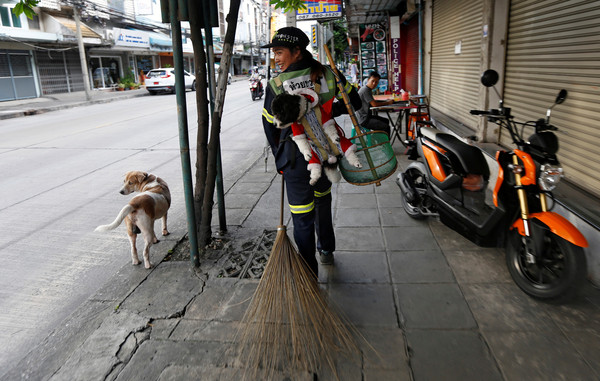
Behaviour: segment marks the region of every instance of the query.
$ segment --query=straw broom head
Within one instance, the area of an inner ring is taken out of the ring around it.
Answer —
[[[318,285],[316,276],[298,253],[288,237],[285,226],[281,223],[262,277],[242,321],[238,334],[240,338],[240,359],[251,379],[260,372],[270,379],[279,371],[316,371],[324,360],[337,377],[333,356],[337,352],[344,352],[348,354],[360,353],[353,336],[357,333],[356,329],[332,309],[323,295]]]

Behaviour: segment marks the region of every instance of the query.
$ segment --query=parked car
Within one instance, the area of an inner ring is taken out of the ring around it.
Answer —
[[[151,70],[145,75],[146,77],[145,82],[146,88],[151,95],[153,95],[159,92],[168,92],[175,93],[175,68],[160,68]],[[184,72],[184,76],[185,88],[194,91],[196,85],[195,76],[185,71]]]

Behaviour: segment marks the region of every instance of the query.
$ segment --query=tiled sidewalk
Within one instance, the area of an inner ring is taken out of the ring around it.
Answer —
[[[337,243],[335,266],[320,267],[321,286],[329,297],[361,332],[376,352],[363,343],[361,358],[336,357],[340,379],[346,381],[379,380],[599,380],[600,373],[600,292],[587,285],[582,296],[571,304],[560,306],[540,303],[524,295],[508,276],[502,250],[478,248],[434,219],[414,221],[402,211],[400,193],[391,176],[380,186],[357,187],[342,183],[334,186],[334,219]],[[136,285],[123,288],[108,286],[103,291],[103,304],[91,301],[74,314],[73,319],[22,361],[7,379],[72,380],[238,380],[244,372],[236,358],[235,332],[258,281],[219,277],[219,259],[203,261],[200,270],[193,270],[188,262],[160,262],[166,253],[155,253],[157,266]],[[226,202],[232,248],[268,229],[275,229],[279,221],[280,182],[269,161],[267,173],[260,159],[227,191]],[[319,380],[334,380],[333,375],[327,368],[314,370]],[[291,380],[314,380],[313,375],[288,371]],[[404,156],[399,155],[401,167],[406,164]],[[290,216],[286,210],[286,224],[290,225]],[[277,379],[284,380],[287,374],[281,373]],[[79,327],[76,332],[66,327]]]

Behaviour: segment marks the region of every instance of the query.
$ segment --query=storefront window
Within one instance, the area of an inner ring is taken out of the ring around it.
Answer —
[[[92,75],[93,88],[107,88],[117,84],[120,76],[120,57],[92,57],[90,60],[90,68]]]
[[[153,69],[153,63],[152,56],[136,56],[137,65],[138,73],[142,70],[145,74],[146,73]]]

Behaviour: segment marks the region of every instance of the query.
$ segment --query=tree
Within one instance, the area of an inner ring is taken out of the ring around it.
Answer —
[[[306,0],[270,0],[270,4],[274,5],[276,9],[280,8],[286,13],[294,11],[301,9],[306,9],[306,3],[305,5]]]
[[[207,58],[203,42],[201,25],[209,24],[207,18],[203,20],[199,18],[208,13],[199,8],[203,2],[190,1],[190,24],[194,54],[196,62],[196,75],[197,83],[196,98],[198,114],[197,154],[196,167],[196,182],[194,192],[194,206],[199,236],[198,241],[201,251],[211,240],[211,225],[217,166],[217,156],[219,148],[219,139],[223,106],[227,84],[227,75],[231,60],[237,25],[237,16],[241,0],[231,0],[230,9],[226,18],[228,25],[224,41],[220,69],[225,75],[219,76],[219,82],[216,87],[215,105],[209,130],[209,109],[207,71]]]
[[[342,61],[345,53],[349,47],[348,40],[348,33],[347,26],[345,21],[341,19],[333,20],[333,26],[335,57],[337,61]]]
[[[40,0],[20,0],[15,6],[13,9],[13,13],[18,16],[22,13],[26,13],[24,14],[30,19],[32,19],[35,14],[33,7],[37,6]]]

